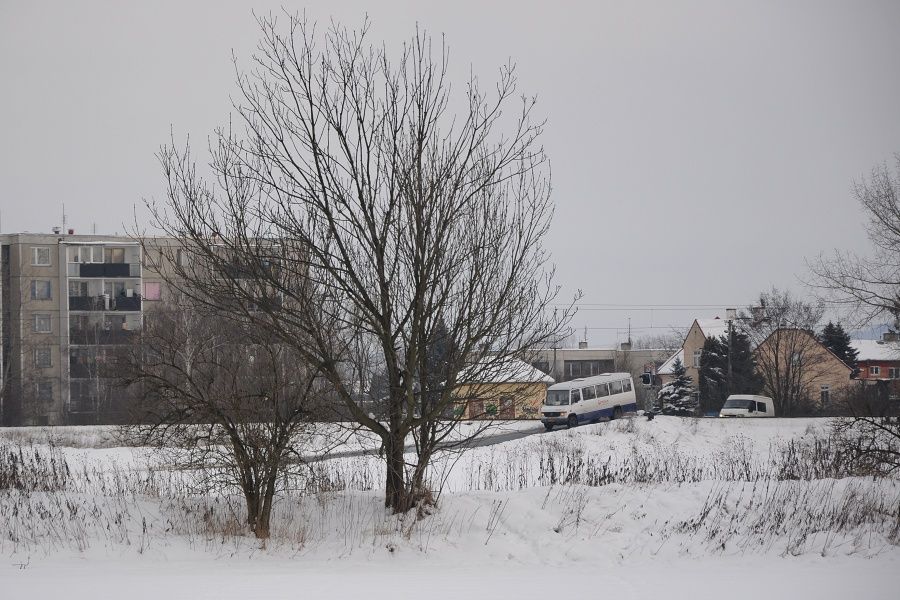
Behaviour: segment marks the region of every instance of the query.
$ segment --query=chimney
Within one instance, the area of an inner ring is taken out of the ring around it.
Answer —
[[[585,340],[581,341],[579,341],[578,345],[578,349],[587,349],[588,347],[588,342]]]
[[[73,235],[75,234],[75,230],[71,228],[69,229],[68,230],[68,235]]]
[[[632,348],[632,344],[629,342],[622,342],[620,346],[620,350],[623,351],[630,351]]]
[[[52,232],[57,235],[61,233],[61,228],[57,226],[52,228]]]

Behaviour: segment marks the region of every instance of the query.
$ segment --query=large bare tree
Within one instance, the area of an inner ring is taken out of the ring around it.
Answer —
[[[829,302],[848,310],[850,321],[857,326],[891,316],[896,327],[900,322],[900,152],[895,157],[893,173],[886,163],[875,167],[869,176],[854,183],[852,190],[866,220],[866,231],[873,248],[872,256],[861,256],[852,252],[835,249],[831,255],[823,254],[808,264],[815,277],[808,283]]]
[[[185,292],[219,311],[238,311],[294,349],[318,369],[334,387],[343,410],[353,421],[379,435],[386,463],[385,506],[403,512],[429,496],[427,470],[434,452],[452,435],[458,388],[495,379],[509,361],[556,338],[571,316],[571,309],[548,310],[558,292],[542,241],[552,218],[548,162],[539,141],[543,122],[533,120],[535,99],[517,95],[515,69],[504,65],[495,84],[485,90],[473,76],[453,95],[448,79],[448,48],[419,31],[395,54],[369,42],[368,24],[355,31],[336,25],[323,32],[300,16],[259,18],[262,38],[249,70],[237,68],[240,93],[234,107],[239,125],[218,130],[211,144],[211,177],[199,174],[189,147],[166,146],[160,154],[169,187],[166,202],[150,205],[158,227],[180,240],[192,260],[176,262],[172,285],[189,280]],[[386,382],[381,416],[371,410],[364,384],[381,372]],[[410,435],[416,444],[413,459],[403,456]],[[430,350],[439,338],[443,348],[439,361]]]
[[[891,318],[895,329],[900,327],[900,153],[894,155],[893,171],[887,163],[876,166],[869,175],[853,184],[853,195],[858,202],[866,221],[866,231],[873,248],[871,256],[861,256],[851,252],[837,249],[830,255],[821,255],[809,265],[814,277],[809,283],[828,301],[847,310],[850,323],[860,326]],[[860,454],[892,470],[900,466],[900,408],[896,401],[881,402],[853,401],[852,397],[848,407],[854,417],[849,426],[858,434]],[[868,395],[864,389],[854,396],[864,399]]]

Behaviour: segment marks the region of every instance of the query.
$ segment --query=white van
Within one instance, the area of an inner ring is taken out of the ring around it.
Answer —
[[[547,396],[541,411],[541,420],[548,432],[558,425],[576,426],[580,423],[596,421],[604,417],[611,419],[620,418],[624,412],[631,412],[637,409],[633,382],[630,373],[606,373],[600,375],[568,381],[550,386],[547,391]]]
[[[726,400],[724,405],[719,414],[719,417],[774,417],[774,404],[772,399],[768,397],[755,395],[730,395]]]

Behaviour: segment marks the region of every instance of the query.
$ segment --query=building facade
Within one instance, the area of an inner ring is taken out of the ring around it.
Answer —
[[[146,305],[162,298],[164,284],[158,274],[148,269],[139,243],[127,237],[64,234],[42,234],[20,233],[0,235],[0,256],[2,263],[0,282],[0,332],[2,336],[0,365],[3,383],[0,416],[3,425],[49,425],[109,422],[121,419],[122,399],[115,375],[115,362],[133,343],[141,328]]]

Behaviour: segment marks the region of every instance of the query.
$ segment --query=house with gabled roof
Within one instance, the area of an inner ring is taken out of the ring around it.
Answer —
[[[699,380],[699,374],[700,360],[704,344],[708,338],[726,336],[728,329],[727,321],[718,317],[708,319],[695,319],[689,329],[681,348],[671,356],[658,368],[657,372],[661,385],[665,385],[673,379],[672,369],[676,359],[680,359],[686,368],[686,373],[692,380],[695,388]]]

